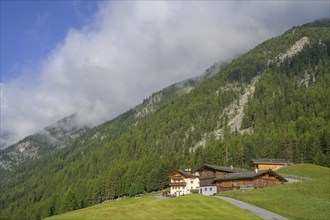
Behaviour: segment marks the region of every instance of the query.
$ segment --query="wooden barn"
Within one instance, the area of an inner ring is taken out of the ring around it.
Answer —
[[[214,179],[223,176],[227,174],[239,172],[245,172],[248,170],[229,167],[218,166],[214,165],[204,164],[203,166],[196,170],[199,174],[200,185],[199,190],[200,190],[200,194],[207,195],[212,195],[216,193],[217,193],[217,190],[215,182],[214,184]]]
[[[293,163],[292,161],[284,159],[252,159],[252,162],[255,169],[262,170],[269,170],[269,169],[273,170],[277,170],[281,168],[285,167],[289,165],[292,165]]]
[[[287,180],[275,172],[271,170],[265,170],[263,171],[252,171],[236,173],[231,173],[220,177],[215,179],[214,182],[215,183],[217,188],[217,192],[231,190],[245,189],[252,188],[261,188],[280,185],[287,181]]]

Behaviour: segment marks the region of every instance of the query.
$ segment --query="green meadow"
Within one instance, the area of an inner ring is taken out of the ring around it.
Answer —
[[[66,213],[48,218],[49,220],[58,219],[261,219],[245,210],[236,207],[226,202],[216,198],[198,195],[193,195],[175,198],[159,199],[155,199],[151,193],[138,198],[125,198],[94,206]],[[236,191],[221,193],[219,195],[235,198],[266,209],[291,219],[330,219],[330,168],[307,164],[298,164],[283,169],[278,173],[313,178],[306,181],[288,185],[247,191]]]
[[[271,211],[291,219],[330,219],[330,170],[329,168],[308,164],[299,164],[290,166],[278,172],[281,174],[287,174],[313,178],[313,179],[293,184],[269,188],[260,189],[249,191],[232,192],[220,193],[220,195],[226,196],[238,199]]]
[[[260,219],[259,217],[254,215],[247,211],[236,207],[228,203],[217,198],[198,195],[192,195],[183,197],[160,199],[156,199],[152,197],[128,198],[109,202],[104,204],[97,205],[87,208],[66,213],[48,218],[49,220],[62,219],[140,219]]]

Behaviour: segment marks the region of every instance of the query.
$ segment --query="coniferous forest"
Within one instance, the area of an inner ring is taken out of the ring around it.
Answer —
[[[67,146],[37,160],[23,164],[14,170],[3,174],[0,183],[1,192],[0,201],[0,219],[39,219],[56,214],[89,206],[122,196],[131,196],[140,193],[163,189],[168,186],[168,174],[175,169],[188,167],[195,169],[204,163],[238,167],[251,168],[251,158],[278,158],[289,159],[296,163],[311,163],[330,167],[330,20],[322,23],[318,22],[292,28],[279,37],[275,37],[262,43],[242,56],[236,58],[218,73],[202,82],[189,92],[162,104],[156,111],[137,118],[137,109],[133,108],[116,118],[90,130]],[[238,103],[245,90],[255,80],[255,92],[248,97],[248,101],[244,109],[241,128],[232,130],[228,123],[232,116],[226,112],[232,103]],[[298,40],[308,37],[308,42],[299,53],[282,60],[280,55],[286,53]],[[197,143],[204,141],[202,147]]]

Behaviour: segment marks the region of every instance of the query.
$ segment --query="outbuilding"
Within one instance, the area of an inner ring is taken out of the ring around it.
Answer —
[[[257,159],[252,159],[252,162],[255,169],[262,170],[269,170],[269,169],[273,170],[277,170],[281,168],[285,167],[289,165],[292,165],[293,163],[292,161],[285,159],[267,159],[259,158]]]

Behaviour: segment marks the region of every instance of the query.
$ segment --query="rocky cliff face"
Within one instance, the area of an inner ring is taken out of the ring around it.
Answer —
[[[17,143],[12,145],[5,149],[0,151],[0,167],[4,170],[10,170],[24,162],[27,162],[38,158],[51,152],[55,149],[66,146],[69,142],[80,136],[90,129],[88,126],[82,125],[78,122],[77,114],[72,114],[43,129],[35,134],[28,136],[22,140]]]
[[[205,71],[202,75],[186,80],[176,83],[158,92],[154,93],[143,101],[143,103],[139,105],[134,108],[136,112],[134,118],[139,119],[146,117],[146,116],[155,112],[159,109],[163,107],[171,102],[176,100],[179,97],[190,92],[192,90],[202,82],[216,74],[227,65],[226,62],[215,62],[212,66],[205,70]]]
[[[1,191],[0,196],[1,218],[19,219],[23,216],[28,219],[44,218],[48,215],[61,213],[63,207],[72,202],[81,208],[119,197],[127,195],[134,189],[136,193],[164,189],[168,184],[168,173],[179,167],[188,167],[196,168],[205,163],[250,167],[251,158],[285,158],[296,162],[313,163],[330,167],[329,141],[330,65],[330,28],[308,28],[298,27],[262,43],[252,50],[237,58],[212,77],[195,86],[198,80],[187,80],[164,89],[148,98],[140,105],[109,121],[93,128],[65,148],[58,150],[31,163],[24,164],[12,172],[7,172],[0,179]],[[57,137],[53,141],[63,141],[75,126],[54,127],[45,130]],[[31,147],[31,141],[14,147],[19,153],[28,152]],[[31,149],[30,156],[35,153]],[[76,209],[72,206],[68,210]]]
[[[91,128],[90,127],[79,123],[77,114],[72,114],[43,129],[35,134],[28,136],[17,143],[12,145],[5,149],[0,151],[0,170],[11,170],[22,163],[37,159],[44,155],[48,154],[59,148],[64,147],[71,141],[79,137]],[[175,100],[182,95],[190,92],[194,88],[202,82],[220,71],[226,64],[222,62],[217,62],[209,68],[200,76],[191,79],[176,83],[160,91],[153,94],[144,100],[143,103],[134,108],[136,123],[137,125],[140,119],[142,119],[160,109],[169,103]]]

